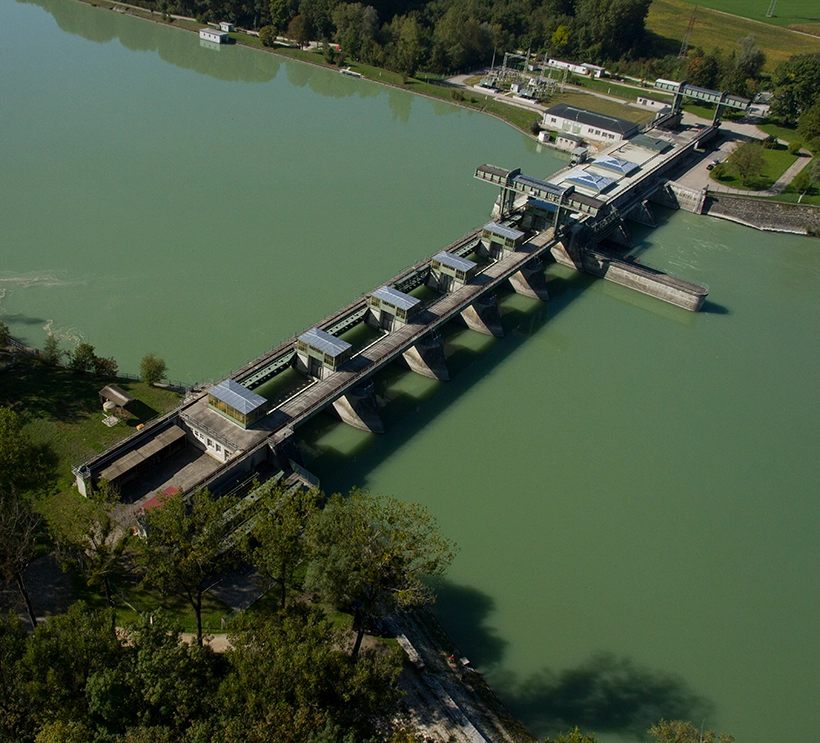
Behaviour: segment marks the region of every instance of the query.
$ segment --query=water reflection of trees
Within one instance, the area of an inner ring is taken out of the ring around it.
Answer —
[[[282,60],[277,57],[231,46],[215,50],[200,47],[198,36],[191,33],[179,33],[163,25],[136,19],[122,13],[90,6],[80,2],[66,2],[62,0],[17,0],[22,3],[35,5],[42,8],[53,16],[59,28],[66,32],[97,43],[106,43],[117,39],[128,50],[156,52],[165,61],[175,66],[222,80],[255,83],[265,83],[275,78]]]

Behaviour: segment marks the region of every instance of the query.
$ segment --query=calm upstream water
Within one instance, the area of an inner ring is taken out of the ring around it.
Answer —
[[[634,741],[658,717],[681,717],[734,733],[743,743],[813,739],[820,688],[818,504],[820,241],[768,235],[703,217],[667,211],[658,230],[637,232],[642,261],[711,287],[709,310],[697,316],[555,266],[547,271],[553,298],[546,306],[511,295],[499,297],[507,336],[496,341],[453,326],[444,337],[453,379],[442,385],[395,368],[376,379],[388,433],[376,438],[319,417],[305,433],[304,456],[329,491],[358,486],[427,505],[461,549],[440,592],[438,612],[462,650],[489,678],[514,713],[539,735],[578,723],[608,741]],[[176,380],[215,379],[486,220],[495,192],[471,177],[474,166],[487,161],[543,177],[562,163],[492,118],[237,47],[205,49],[194,36],[65,0],[29,4],[0,0],[5,39],[0,48],[0,314],[15,334],[38,346],[49,329],[68,346],[82,338],[132,372],[149,350],[163,356]]]

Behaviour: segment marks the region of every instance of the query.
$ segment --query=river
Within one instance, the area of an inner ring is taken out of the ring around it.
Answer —
[[[707,311],[695,315],[556,266],[547,269],[552,300],[546,305],[512,295],[500,297],[506,336],[498,341],[452,326],[444,337],[453,380],[438,384],[396,368],[376,380],[388,433],[376,438],[320,416],[305,432],[302,453],[330,491],[357,485],[426,505],[461,549],[441,589],[437,611],[462,651],[490,680],[512,711],[539,735],[578,723],[608,742],[638,740],[652,719],[678,716],[731,732],[743,743],[812,738],[820,685],[818,505],[820,242],[806,238],[770,235],[688,213],[662,212],[658,229],[635,228],[641,261],[711,287]],[[495,191],[470,177],[476,165],[488,162],[544,177],[563,163],[501,122],[445,104],[234,46],[213,51],[188,34],[66,0],[0,1],[6,36],[0,50],[3,135],[0,161],[0,315],[18,337],[39,346],[50,329],[66,347],[82,338],[132,372],[147,351],[167,359],[170,377],[184,381],[216,379],[486,220]]]

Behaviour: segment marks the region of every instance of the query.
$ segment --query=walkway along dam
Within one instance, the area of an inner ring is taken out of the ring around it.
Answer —
[[[670,178],[717,133],[713,125],[673,131],[656,127],[631,139],[615,143],[589,161],[564,168],[546,181],[492,165],[480,165],[473,175],[499,189],[491,222],[399,273],[377,289],[358,298],[303,333],[280,344],[212,386],[189,393],[179,407],[73,470],[79,491],[86,496],[102,479],[113,485],[137,512],[156,503],[159,493],[187,493],[206,487],[215,493],[232,492],[245,498],[250,519],[254,483],[275,476],[297,488],[304,483],[317,487],[319,481],[304,468],[296,441],[298,428],[322,410],[332,410],[343,422],[369,432],[383,432],[372,377],[386,365],[395,361],[424,376],[446,381],[449,377],[439,329],[455,320],[480,333],[503,336],[495,292],[503,285],[534,299],[549,301],[543,263],[556,261],[692,311],[701,310],[708,289],[639,264],[625,254],[631,243],[628,221],[655,226],[652,203],[701,212],[705,194],[681,188]],[[365,330],[366,340],[355,346],[339,337],[357,327]]]

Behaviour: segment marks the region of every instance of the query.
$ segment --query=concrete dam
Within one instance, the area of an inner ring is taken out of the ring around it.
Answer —
[[[701,212],[704,194],[682,189],[669,178],[716,133],[715,127],[694,127],[683,131],[653,130],[613,145],[588,162],[566,167],[545,181],[485,163],[476,169],[475,177],[500,189],[490,222],[404,270],[368,294],[358,298],[299,335],[280,344],[212,386],[189,393],[179,407],[73,469],[79,491],[86,496],[104,479],[138,510],[157,500],[157,494],[188,493],[200,488],[248,496],[254,482],[275,476],[294,486],[318,486],[318,480],[304,468],[297,443],[297,428],[326,409],[351,426],[378,434],[384,430],[374,393],[373,376],[388,364],[396,362],[425,377],[446,381],[449,376],[439,329],[455,320],[478,332],[496,336],[504,335],[495,294],[502,287],[544,302],[549,300],[543,264],[556,262],[630,288],[690,311],[700,311],[709,289],[637,263],[624,252],[632,244],[628,222],[654,226],[653,203]],[[367,340],[353,345],[339,337],[357,327],[367,328]]]

